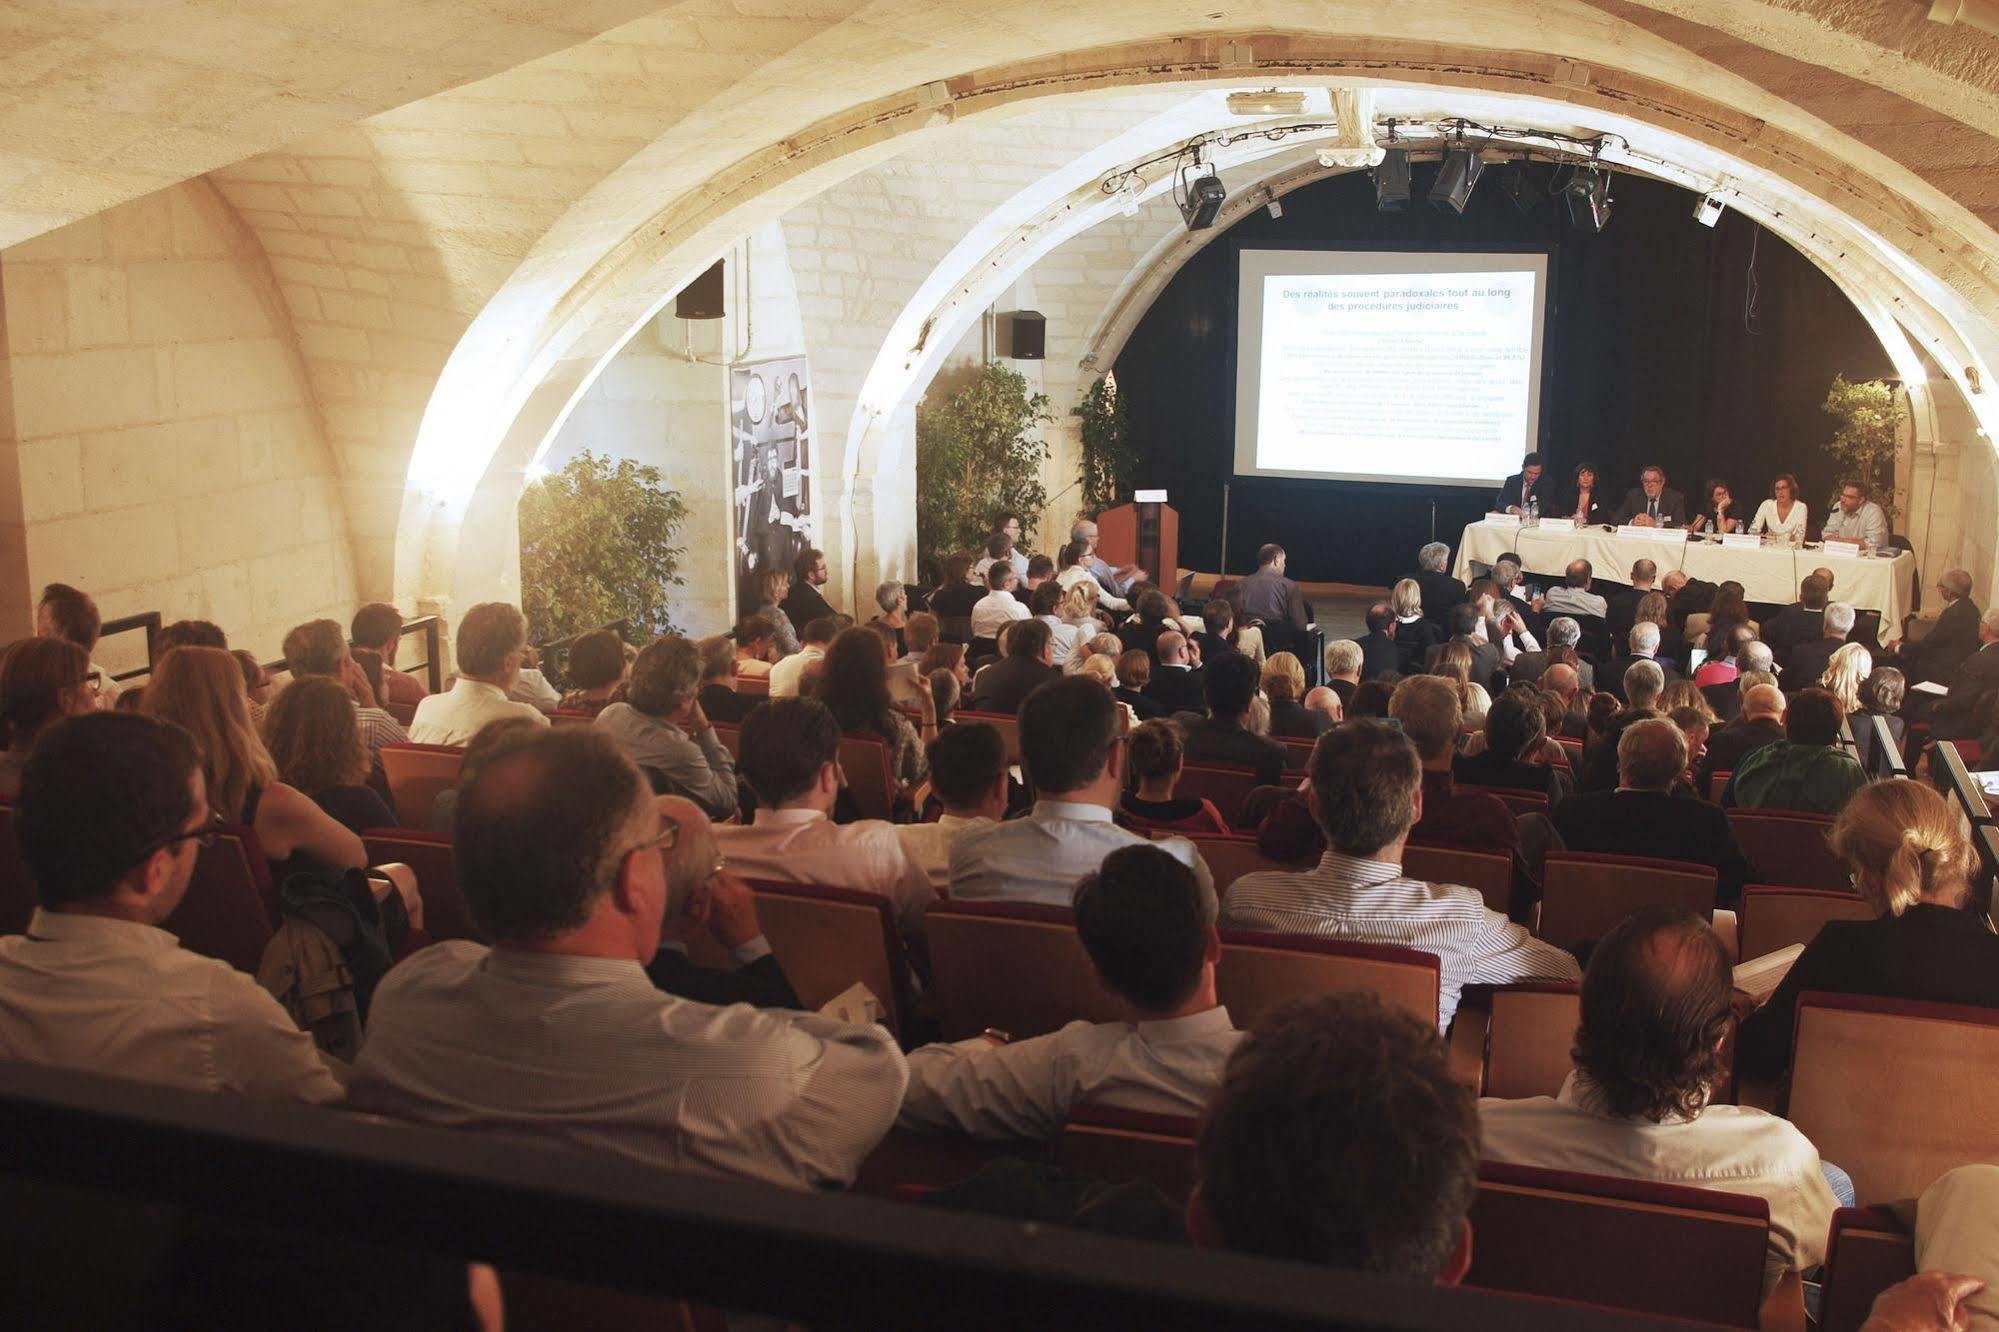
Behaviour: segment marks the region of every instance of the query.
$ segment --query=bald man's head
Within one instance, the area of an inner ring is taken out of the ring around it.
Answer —
[[[1743,695],[1741,710],[1742,716],[1747,719],[1781,719],[1786,708],[1782,692],[1775,685],[1761,684],[1753,687]]]
[[[1555,663],[1547,668],[1542,677],[1543,687],[1560,695],[1565,699],[1572,700],[1579,688],[1579,677],[1574,668],[1564,663]]]
[[[1591,1082],[1611,1115],[1654,1121],[1700,1114],[1724,1070],[1719,1049],[1729,1024],[1732,977],[1726,949],[1707,922],[1693,913],[1657,907],[1638,911],[1611,929],[1594,950],[1582,984],[1581,1015],[1574,1051],[1576,1068]]]

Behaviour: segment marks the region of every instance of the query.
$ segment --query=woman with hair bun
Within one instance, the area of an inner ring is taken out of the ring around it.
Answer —
[[[1800,956],[1770,1000],[1741,1025],[1737,1049],[1736,1070],[1761,1079],[1782,1076],[1789,1063],[1797,999],[1802,992],[1821,991],[1999,1008],[1999,938],[1968,905],[1973,857],[1955,812],[1941,794],[1919,782],[1900,779],[1876,782],[1856,792],[1836,821],[1830,844],[1849,869],[1852,885],[1878,916],[1874,920],[1828,922]]]

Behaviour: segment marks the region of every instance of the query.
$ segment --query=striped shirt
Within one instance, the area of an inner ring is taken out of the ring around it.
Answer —
[[[1402,876],[1400,864],[1349,856],[1328,849],[1314,868],[1300,872],[1258,872],[1237,879],[1222,901],[1220,925],[1335,937],[1351,941],[1407,947],[1436,954],[1440,961],[1439,1023],[1448,1031],[1465,984],[1500,984],[1532,980],[1579,981],[1581,968],[1569,953],[1536,939],[1485,904],[1477,892],[1466,887],[1429,883]]]

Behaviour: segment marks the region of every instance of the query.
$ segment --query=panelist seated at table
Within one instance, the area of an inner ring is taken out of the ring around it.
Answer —
[[[1628,492],[1614,520],[1619,523],[1632,526],[1683,527],[1687,523],[1684,499],[1681,493],[1668,487],[1663,469],[1656,465],[1650,465],[1641,470],[1640,485]]]
[[[1584,461],[1575,467],[1569,488],[1560,498],[1559,505],[1543,508],[1544,516],[1572,517],[1580,525],[1597,524],[1613,521],[1616,512],[1604,495],[1598,481],[1597,470],[1593,464]]]
[[[1773,479],[1771,497],[1760,504],[1748,528],[1753,533],[1767,533],[1796,545],[1804,540],[1809,518],[1808,506],[1798,499],[1798,484],[1794,475],[1784,472]]]
[[[1689,524],[1689,530],[1696,532],[1723,535],[1740,531],[1744,524],[1726,483],[1718,479],[1712,479],[1705,484],[1701,492],[1703,499],[1699,510]]]
[[[1523,514],[1531,501],[1538,502],[1541,513],[1552,513],[1552,486],[1545,483],[1543,458],[1538,452],[1528,452],[1523,459],[1521,472],[1509,476],[1503,484],[1495,502],[1495,510],[1511,514]]]
[[[1824,540],[1858,541],[1864,550],[1876,550],[1887,546],[1889,539],[1889,526],[1882,508],[1872,501],[1867,487],[1860,482],[1848,481],[1843,485],[1835,511],[1827,519],[1821,534]]]

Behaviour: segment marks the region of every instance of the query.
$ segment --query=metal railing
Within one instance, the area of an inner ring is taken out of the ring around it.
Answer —
[[[413,634],[421,634],[425,645],[425,655],[422,661],[400,664],[397,668],[412,674],[423,671],[429,693],[441,693],[443,672],[442,649],[442,618],[434,613],[403,622],[399,637],[406,638]],[[157,658],[155,648],[164,622],[159,611],[148,611],[104,622],[100,632],[100,640],[121,633],[144,630],[146,637],[146,664],[114,675],[113,680],[120,683],[150,676]],[[262,663],[264,670],[274,673],[286,671],[289,664],[282,658]]]
[[[99,641],[121,634],[143,630],[146,643],[146,664],[131,670],[114,674],[112,680],[119,682],[150,675],[154,658],[154,646],[162,626],[162,617],[159,611],[148,611],[103,622],[100,629]]]
[[[590,633],[609,631],[615,632],[621,641],[625,640],[630,627],[628,618],[547,642],[531,645],[544,675],[552,684],[561,678],[563,664],[569,649],[577,641]]]

